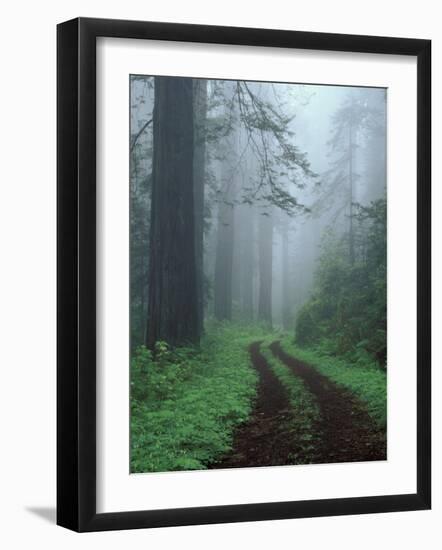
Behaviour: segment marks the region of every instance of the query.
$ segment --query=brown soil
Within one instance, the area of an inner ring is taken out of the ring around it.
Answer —
[[[294,449],[295,438],[288,437],[290,430],[290,420],[292,412],[286,391],[272,371],[264,357],[260,352],[260,342],[254,342],[249,349],[253,365],[257,369],[259,376],[259,384],[256,402],[249,421],[241,426],[236,432],[232,451],[218,463],[212,464],[209,468],[218,468],[251,467],[292,464],[290,457]]]
[[[270,345],[271,352],[289,367],[294,374],[302,378],[307,387],[316,398],[320,411],[320,417],[313,431],[317,434],[317,441],[313,441],[315,448],[314,463],[348,462],[382,460],[386,460],[386,436],[384,431],[379,429],[370,418],[364,406],[349,390],[337,385],[312,367],[287,354],[281,347],[280,342],[275,342]]]

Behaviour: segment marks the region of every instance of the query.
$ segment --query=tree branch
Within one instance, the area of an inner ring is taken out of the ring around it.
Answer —
[[[130,151],[132,152],[138,140],[142,134],[152,122],[154,120],[152,119],[151,119],[146,122],[134,137],[132,140],[131,146],[130,147]]]

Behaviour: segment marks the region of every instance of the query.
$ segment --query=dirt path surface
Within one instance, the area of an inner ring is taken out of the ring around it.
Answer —
[[[259,382],[257,398],[249,421],[240,427],[235,435],[232,451],[219,462],[210,466],[210,468],[218,468],[251,467],[275,465],[285,465],[294,463],[289,459],[296,441],[288,436],[292,411],[286,391],[272,371],[264,357],[260,352],[260,342],[254,342],[249,348],[251,360],[259,375]]]
[[[270,346],[272,353],[292,370],[295,375],[301,377],[308,388],[315,397],[320,409],[320,417],[314,430],[316,439],[314,443],[315,449],[314,463],[348,462],[379,460],[386,460],[386,440],[385,433],[377,427],[371,419],[362,403],[349,391],[335,383],[312,367],[287,354],[282,348],[279,342],[273,342]]]

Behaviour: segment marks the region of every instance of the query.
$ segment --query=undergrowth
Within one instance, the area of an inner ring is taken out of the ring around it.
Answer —
[[[251,364],[248,349],[250,343],[263,335],[263,331],[258,327],[242,327],[237,325],[220,324],[209,327],[198,348],[180,348],[172,350],[163,342],[157,343],[155,361],[150,351],[142,346],[137,349],[131,362],[131,473],[203,469],[230,450],[235,427],[249,418],[257,388],[258,376]]]
[[[334,382],[347,388],[364,402],[370,415],[380,427],[386,428],[386,373],[379,368],[376,362],[364,356],[357,363],[341,358],[331,356],[324,345],[311,350],[297,346],[290,334],[278,331],[269,333],[268,327],[213,323],[208,327],[199,347],[170,349],[165,342],[157,342],[154,359],[151,352],[143,346],[136,349],[131,362],[131,455],[130,468],[133,473],[204,469],[221,459],[232,447],[234,430],[249,418],[257,391],[258,375],[250,361],[249,346],[253,341],[262,341],[261,350],[273,371],[287,390],[293,411],[288,421],[289,431],[287,436],[296,438],[300,450],[292,457],[294,465],[314,462],[315,442],[314,425],[319,413],[318,405],[301,380],[270,352],[268,345],[277,338],[286,352],[311,365]]]

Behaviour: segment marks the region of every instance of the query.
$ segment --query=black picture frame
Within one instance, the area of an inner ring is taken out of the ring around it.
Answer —
[[[431,41],[417,39],[363,36],[166,23],[79,18],[57,25],[58,58],[57,63],[57,141],[58,218],[57,309],[58,322],[57,353],[57,524],[79,532],[293,518],[419,510],[429,509],[431,505],[431,447],[430,298],[431,104]],[[233,505],[108,513],[96,513],[96,187],[96,37],[109,37],[288,48],[331,51],[403,55],[417,57],[417,370],[417,493],[368,497]]]

